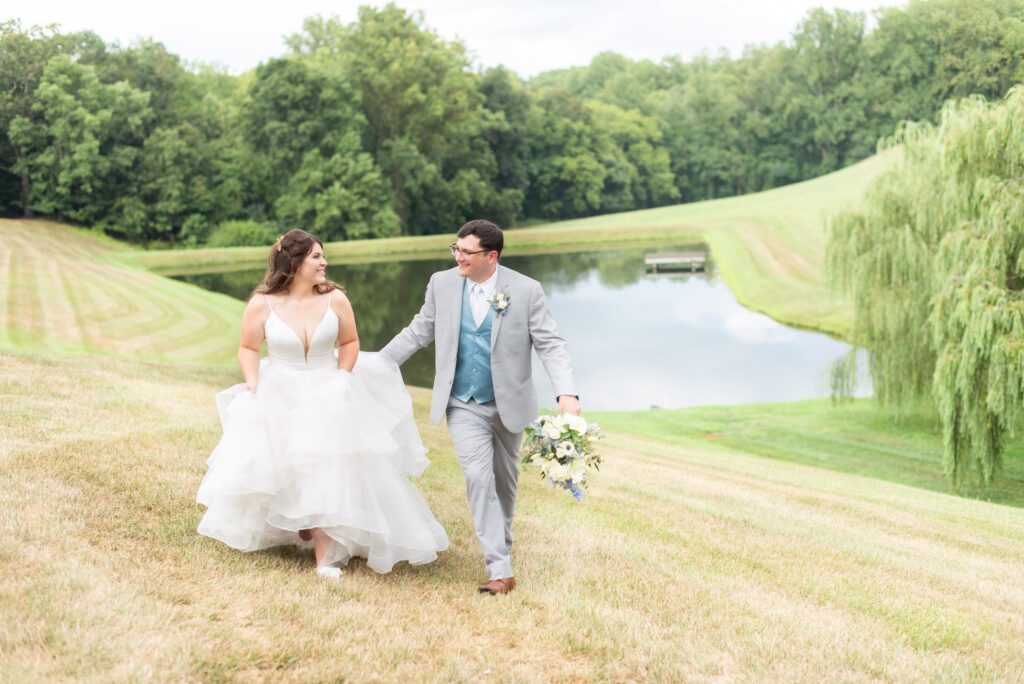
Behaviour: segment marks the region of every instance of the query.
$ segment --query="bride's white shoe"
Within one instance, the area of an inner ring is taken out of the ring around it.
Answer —
[[[340,578],[343,573],[342,569],[338,567],[329,565],[316,567],[316,574],[321,577],[335,579]]]

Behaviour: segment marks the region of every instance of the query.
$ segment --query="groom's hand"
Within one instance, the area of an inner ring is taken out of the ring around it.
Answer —
[[[558,409],[559,413],[567,413],[572,415],[579,416],[581,412],[581,407],[578,397],[573,395],[560,395],[558,398]]]

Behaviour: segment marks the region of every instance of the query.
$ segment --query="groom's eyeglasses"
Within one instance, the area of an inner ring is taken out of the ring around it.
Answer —
[[[476,254],[492,251],[494,250],[483,249],[474,251],[470,251],[464,250],[458,247],[456,243],[452,243],[449,247],[451,253],[453,257],[458,257],[460,253],[463,256],[470,256]]]

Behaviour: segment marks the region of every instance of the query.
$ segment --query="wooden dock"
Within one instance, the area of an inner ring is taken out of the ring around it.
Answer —
[[[679,272],[701,272],[706,269],[707,253],[698,251],[688,251],[690,252],[654,253],[645,255],[645,265],[648,271],[652,273]]]

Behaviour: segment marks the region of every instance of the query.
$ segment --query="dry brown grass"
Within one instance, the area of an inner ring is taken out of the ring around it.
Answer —
[[[206,457],[220,433],[211,394],[235,380],[233,371],[179,365],[0,353],[0,468],[0,680],[421,680],[546,681],[601,680],[842,681],[1011,680],[1024,668],[1019,639],[1024,627],[1024,511],[797,465],[619,435],[606,442],[606,463],[589,499],[579,506],[526,473],[522,481],[515,560],[520,587],[508,597],[480,597],[473,591],[483,569],[456,465],[445,430],[420,422],[434,463],[418,484],[451,537],[452,546],[434,565],[378,576],[357,560],[338,585],[315,579],[310,556],[288,550],[242,555],[194,532],[202,510],[193,502]],[[413,389],[418,416],[426,415],[427,392]]]

